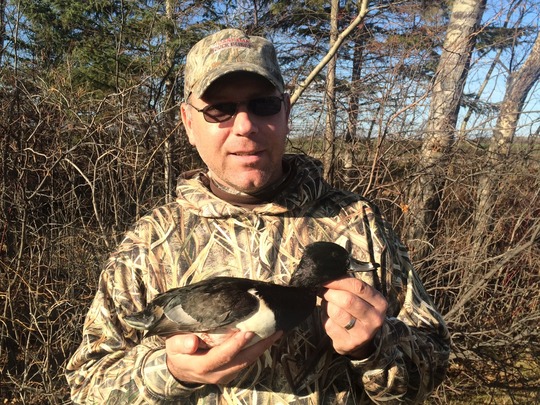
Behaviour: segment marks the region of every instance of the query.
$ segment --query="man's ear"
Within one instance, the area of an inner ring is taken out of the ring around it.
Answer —
[[[181,103],[180,108],[182,121],[189,141],[191,145],[196,146],[195,143],[195,137],[193,136],[192,121],[192,114],[190,110],[190,106],[189,105],[185,103]]]
[[[288,93],[284,93],[283,95],[284,99],[284,104],[286,111],[286,117],[287,121],[289,120],[291,111],[291,103],[290,96]]]
[[[290,96],[288,93],[284,93],[283,95],[284,99],[283,103],[284,103],[286,117],[287,133],[288,135],[290,131],[290,129],[289,122],[291,110],[291,105]]]

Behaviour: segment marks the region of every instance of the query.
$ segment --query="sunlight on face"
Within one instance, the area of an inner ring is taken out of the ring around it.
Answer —
[[[251,73],[239,72],[224,76],[214,82],[200,99],[193,98],[188,101],[195,109],[186,104],[182,104],[182,117],[190,143],[196,147],[201,157],[208,167],[211,174],[215,180],[226,186],[242,192],[251,193],[259,190],[280,179],[283,175],[282,160],[285,149],[286,137],[289,131],[288,122],[290,105],[287,95],[282,103],[280,111],[274,115],[259,116],[248,109],[247,101],[266,96],[282,96],[266,79]],[[208,123],[202,113],[196,110],[211,105],[225,102],[239,102],[237,113],[228,120],[220,123]]]

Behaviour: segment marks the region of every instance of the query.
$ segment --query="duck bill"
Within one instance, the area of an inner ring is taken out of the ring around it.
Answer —
[[[367,272],[374,271],[379,267],[378,265],[374,265],[371,263],[357,260],[353,258],[350,258],[349,272],[353,273],[358,272]]]

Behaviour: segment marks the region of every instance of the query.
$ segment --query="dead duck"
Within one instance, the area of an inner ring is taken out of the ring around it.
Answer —
[[[182,287],[172,289],[160,294],[148,304],[144,310],[124,317],[125,322],[133,328],[146,331],[145,337],[156,335],[164,337],[180,333],[196,333],[209,348],[218,345],[232,333],[239,330],[256,333],[250,344],[267,337],[279,330],[286,332],[294,328],[312,313],[316,304],[316,296],[323,284],[347,276],[349,272],[374,270],[375,266],[366,262],[360,262],[350,257],[348,251],[336,243],[319,241],[307,246],[290,280],[289,285],[280,285],[251,279],[230,277],[214,277]]]

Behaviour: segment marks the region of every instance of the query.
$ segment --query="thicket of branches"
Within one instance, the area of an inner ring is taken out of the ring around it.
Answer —
[[[63,373],[66,360],[79,343],[83,319],[96,286],[101,265],[127,228],[141,215],[172,197],[175,176],[201,164],[196,154],[186,141],[176,111],[182,88],[182,66],[187,49],[205,33],[219,26],[234,26],[270,36],[277,43],[290,93],[294,92],[329,49],[330,8],[323,2],[180,2],[49,1],[1,2],[0,107],[0,344],[0,398],[19,403],[66,403],[69,397]],[[470,76],[460,103],[461,116],[452,147],[447,152],[436,214],[437,227],[430,240],[414,241],[430,245],[429,254],[416,257],[416,266],[451,328],[454,348],[449,378],[432,401],[446,404],[476,393],[482,403],[530,403],[540,400],[539,328],[540,230],[540,119],[534,91],[530,93],[505,156],[494,166],[491,145],[503,91],[481,81],[490,79],[502,84],[521,67],[533,46],[540,11],[526,0],[488,5],[471,60]],[[375,201],[405,239],[411,222],[410,189],[423,172],[422,157],[423,131],[427,123],[431,84],[440,55],[450,11],[444,2],[404,2],[374,1],[366,19],[345,41],[337,55],[335,146],[328,172],[333,183],[364,194]],[[289,149],[325,158],[328,154],[324,136],[327,114],[324,70],[311,82],[294,107]],[[486,230],[478,232],[478,190],[483,178],[489,173],[497,173],[496,192],[492,193]],[[356,2],[341,2],[338,29],[345,29],[359,11]]]

